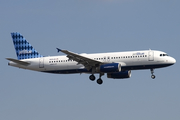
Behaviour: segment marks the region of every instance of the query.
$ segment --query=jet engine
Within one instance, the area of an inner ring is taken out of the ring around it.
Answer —
[[[131,77],[131,71],[130,70],[128,71],[123,71],[116,73],[107,73],[107,77],[110,78],[118,79],[129,78]]]
[[[105,64],[100,66],[98,71],[105,73],[111,73],[120,72],[121,70],[121,65],[118,63],[108,63],[110,64]]]

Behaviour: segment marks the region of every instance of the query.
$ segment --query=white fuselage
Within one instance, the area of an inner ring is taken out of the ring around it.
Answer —
[[[106,63],[120,63],[121,65],[121,70],[129,70],[148,69],[152,69],[164,67],[169,66],[175,63],[176,61],[175,59],[169,56],[168,57],[166,53],[160,51],[150,50],[146,50],[144,51],[140,51],[120,52],[103,53],[89,54],[79,54],[82,56]],[[26,66],[18,64],[13,62],[9,62],[9,65],[21,68],[37,71],[53,73],[59,73],[63,74],[72,73],[91,73],[91,71],[89,71],[81,64],[79,64],[75,61],[71,60],[70,61],[68,57],[64,56],[50,56],[48,57],[35,58],[29,59],[24,59],[20,61],[30,62],[29,63],[31,64]]]

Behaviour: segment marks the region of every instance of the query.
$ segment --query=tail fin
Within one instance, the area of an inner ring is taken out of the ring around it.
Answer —
[[[15,32],[11,33],[11,34],[13,41],[16,52],[16,53],[18,60],[24,59],[35,58],[44,57],[38,53],[31,45],[31,43],[30,45],[28,41],[26,41],[26,40],[21,34],[17,32]]]

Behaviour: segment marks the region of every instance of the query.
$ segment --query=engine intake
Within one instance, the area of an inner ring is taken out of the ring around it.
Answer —
[[[109,73],[120,72],[121,70],[121,65],[118,63],[108,63],[110,64],[105,64],[100,66],[99,69],[99,71],[105,73]]]
[[[130,78],[131,76],[131,71],[130,70],[128,71],[123,71],[116,73],[108,73],[107,76],[108,78],[121,79],[126,78]]]

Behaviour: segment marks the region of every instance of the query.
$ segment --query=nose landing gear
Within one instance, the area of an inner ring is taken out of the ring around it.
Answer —
[[[154,73],[154,69],[150,69],[151,71],[151,75],[152,73],[151,77],[153,79],[155,79],[155,75],[153,73]]]
[[[151,78],[154,79],[155,79],[155,75],[152,75]]]

